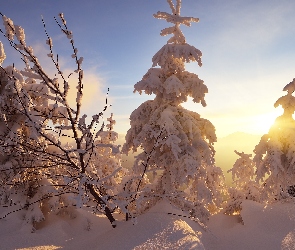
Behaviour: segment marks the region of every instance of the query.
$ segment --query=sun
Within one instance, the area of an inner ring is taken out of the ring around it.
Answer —
[[[276,118],[282,115],[282,111],[278,110],[274,110],[274,111],[266,113],[260,114],[254,115],[256,116],[249,117],[249,133],[258,134],[267,134],[270,128],[274,125]]]

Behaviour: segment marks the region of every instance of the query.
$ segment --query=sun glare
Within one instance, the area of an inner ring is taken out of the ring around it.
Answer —
[[[205,115],[201,114],[202,118],[204,116],[212,122],[216,129],[217,135],[219,137],[224,137],[235,132],[243,132],[251,134],[260,135],[266,134],[274,123],[277,117],[281,116],[283,114],[283,110],[281,107],[275,108],[271,107],[266,113],[258,113],[259,111],[255,114],[255,110],[251,112],[245,112],[241,111],[238,113],[235,112],[229,113],[226,112],[217,114],[209,113]],[[190,100],[183,104],[184,108],[186,108],[190,110],[195,111],[196,105]],[[205,110],[202,112],[204,113],[207,111]]]
[[[252,126],[249,128],[254,131],[253,132],[253,133],[258,134],[264,134],[268,133],[269,130],[272,125],[274,124],[275,120],[280,114],[277,114],[277,112],[272,112],[270,113],[266,113],[251,117],[250,119]]]

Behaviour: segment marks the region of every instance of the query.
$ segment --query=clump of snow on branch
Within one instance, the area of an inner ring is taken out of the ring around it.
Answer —
[[[0,66],[2,64],[6,57],[5,50],[4,52],[4,47],[1,41],[0,42]]]
[[[12,20],[9,18],[7,18],[4,14],[2,17],[3,23],[5,30],[5,36],[6,36],[8,40],[12,40],[14,39],[15,31],[14,25]]]

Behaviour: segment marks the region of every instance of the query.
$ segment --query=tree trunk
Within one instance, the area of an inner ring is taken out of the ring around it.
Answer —
[[[87,187],[92,195],[99,203],[100,204],[104,206],[105,207],[104,212],[105,210],[105,214],[111,223],[112,227],[115,228],[116,226],[116,222],[110,210],[103,199],[100,196],[97,192],[94,187],[95,186],[91,184],[87,184]]]

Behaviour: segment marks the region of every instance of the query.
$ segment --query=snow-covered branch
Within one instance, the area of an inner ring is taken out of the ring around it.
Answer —
[[[32,220],[36,222],[43,219],[42,213],[43,207],[54,203],[54,207],[62,207],[65,203],[74,205],[78,207],[91,201],[100,205],[114,228],[115,224],[110,207],[116,207],[111,197],[115,195],[118,184],[125,172],[121,167],[118,146],[114,145],[118,135],[112,130],[115,123],[112,116],[108,119],[107,131],[103,131],[106,125],[101,121],[108,106],[107,101],[101,112],[92,116],[92,119],[89,124],[86,115],[81,115],[83,91],[83,71],[82,67],[83,57],[78,57],[78,50],[75,46],[72,33],[68,28],[63,14],[59,14],[60,22],[55,18],[56,23],[68,40],[73,51],[72,56],[77,66],[71,75],[77,73],[76,94],[76,107],[71,107],[68,102],[69,76],[65,77],[60,66],[58,54],[54,55],[53,46],[53,40],[48,33],[44,19],[42,19],[49,52],[48,54],[55,68],[57,77],[50,77],[40,63],[32,48],[26,44],[24,29],[14,24],[12,20],[1,14],[5,29],[0,31],[14,49],[19,52],[25,64],[24,70],[18,70],[13,66],[1,67],[6,55],[2,43],[0,43],[0,79],[1,83],[0,94],[0,152],[2,156],[0,164],[0,174],[2,179],[0,187],[0,195],[2,200],[6,205],[9,199],[16,203],[23,204],[23,208],[32,206],[32,208],[38,216],[32,215]]]

